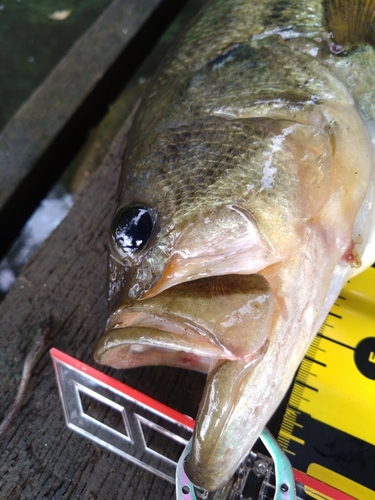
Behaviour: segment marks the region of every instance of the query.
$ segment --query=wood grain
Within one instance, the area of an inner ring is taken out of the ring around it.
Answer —
[[[146,56],[152,49],[161,34],[184,4],[186,0],[114,0],[92,26],[76,43],[29,99],[0,133],[0,251],[0,259],[4,256],[28,218],[79,151],[90,132],[99,122]]]
[[[174,496],[174,486],[152,475],[112,454],[99,448],[66,428],[49,351],[52,345],[95,367],[93,356],[96,343],[103,332],[106,319],[107,232],[113,209],[117,181],[130,120],[127,120],[115,140],[105,160],[66,218],[33,257],[0,307],[1,328],[0,343],[0,368],[1,386],[0,399],[1,419],[14,401],[26,355],[45,334],[44,350],[32,373],[24,404],[0,443],[0,484],[1,498],[14,499],[145,499],[168,499]],[[204,382],[204,376],[171,368],[151,367],[124,372],[106,371],[124,382],[185,413],[195,416]]]
[[[132,39],[145,21],[160,2],[160,0],[114,0],[90,29],[81,37],[9,123],[0,135],[0,177],[2,181],[0,189],[0,209],[20,183],[34,166],[36,162],[71,117]]]

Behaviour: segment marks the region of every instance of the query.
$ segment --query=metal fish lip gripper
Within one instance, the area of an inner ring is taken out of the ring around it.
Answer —
[[[176,494],[177,500],[195,500],[212,498],[214,500],[237,500],[248,498],[256,498],[262,500],[270,499],[277,500],[297,500],[293,471],[289,461],[271,433],[265,428],[261,433],[260,438],[271,457],[271,458],[251,450],[239,467],[229,483],[221,490],[213,494],[207,492],[196,487],[191,483],[184,470],[184,462],[191,449],[191,439],[186,447],[178,463],[176,471]]]
[[[352,498],[332,488],[326,495],[320,492],[329,487],[322,483],[309,485],[314,479],[293,469],[287,457],[269,431],[264,429],[254,448],[247,455],[229,482],[223,489],[213,493],[197,487],[191,483],[184,470],[184,463],[191,449],[191,439],[195,421],[190,417],[180,413],[119,381],[54,348],[50,352],[54,365],[61,400],[68,428],[119,456],[176,485],[176,500],[295,500],[322,499],[353,500]],[[105,417],[106,412],[116,416],[117,425],[113,425],[113,420]],[[154,445],[155,439],[165,443],[159,450]],[[313,496],[309,495],[312,486]]]

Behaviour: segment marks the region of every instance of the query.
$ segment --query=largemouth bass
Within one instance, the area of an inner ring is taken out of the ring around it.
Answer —
[[[214,0],[206,6],[166,59],[146,93],[130,133],[118,193],[118,207],[111,226],[109,299],[111,311],[105,335],[100,341],[95,355],[98,362],[118,368],[163,364],[208,372],[186,469],[193,483],[214,492],[226,483],[253,444],[282,399],[309,344],[347,279],[374,261],[375,232],[374,185],[375,61],[371,24],[373,14],[365,10],[371,2],[326,2],[326,12],[320,0],[292,1]],[[350,10],[350,28],[344,6]]]

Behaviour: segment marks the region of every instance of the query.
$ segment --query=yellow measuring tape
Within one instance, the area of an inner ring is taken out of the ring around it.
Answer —
[[[366,500],[375,500],[375,268],[371,268],[347,283],[316,336],[298,370],[278,437],[278,441],[289,457],[294,467],[356,498]]]

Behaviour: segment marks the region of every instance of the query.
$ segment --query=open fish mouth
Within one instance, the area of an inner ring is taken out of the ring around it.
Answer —
[[[247,408],[250,398],[243,409],[243,393],[248,391],[249,379],[270,350],[270,339],[279,310],[270,284],[262,274],[228,274],[186,281],[140,300],[128,306],[117,309],[108,320],[107,333],[100,339],[95,355],[97,362],[117,368],[130,368],[148,365],[165,365],[196,370],[208,373],[194,434],[194,444],[191,456],[194,480],[194,470],[205,471],[204,476],[196,478],[196,484],[204,483],[211,491],[221,485],[222,477],[226,477],[228,468],[227,455],[231,448],[237,455],[240,445],[244,446],[242,437],[229,429],[234,415],[239,414],[238,420],[241,432],[251,413]],[[261,432],[261,419],[255,418],[254,436]],[[256,393],[261,390],[258,382],[254,389]],[[234,469],[239,465],[232,460]],[[233,442],[238,437],[241,443]],[[258,411],[255,404],[254,411]],[[218,476],[220,483],[216,483]]]
[[[178,316],[170,314],[169,317],[163,317],[157,311],[153,314],[135,308],[131,310],[117,311],[110,321],[108,333],[101,339],[97,349],[97,359],[102,363],[118,368],[131,368],[149,365],[161,365],[175,366],[205,372],[209,370],[215,360],[234,357],[223,347],[216,344],[215,339],[210,339],[209,332],[205,331],[201,327]]]
[[[238,361],[248,363],[258,359],[270,331],[274,310],[274,301],[272,291],[266,279],[259,274],[214,276],[182,283],[167,289],[155,296],[137,302],[133,305],[116,310],[111,316],[108,321],[106,334],[100,339],[95,356],[98,362],[117,368],[130,368],[149,365],[166,365],[208,372],[221,360]]]

